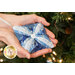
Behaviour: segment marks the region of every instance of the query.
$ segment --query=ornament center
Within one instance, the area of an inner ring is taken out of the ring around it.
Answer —
[[[36,37],[35,34],[32,34],[31,37],[34,38]]]

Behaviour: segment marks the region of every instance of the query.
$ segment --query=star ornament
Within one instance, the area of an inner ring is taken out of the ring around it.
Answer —
[[[27,50],[31,53],[35,52],[42,49],[49,48],[53,48],[54,47],[53,44],[47,35],[45,30],[43,24],[39,23],[34,23],[36,24],[32,24],[21,26],[14,26],[13,28],[14,32],[20,43],[23,48]]]

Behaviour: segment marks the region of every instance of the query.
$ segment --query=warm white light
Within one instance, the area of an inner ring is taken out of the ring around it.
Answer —
[[[55,57],[51,58],[54,60],[55,60]]]
[[[59,63],[62,63],[63,60],[61,59],[60,58]]]
[[[3,51],[3,48],[0,48],[0,51]]]
[[[55,55],[57,55],[57,53],[55,51],[51,52]]]
[[[3,59],[0,59],[0,62],[3,62]]]
[[[72,20],[72,18],[70,17],[68,17],[68,20]]]

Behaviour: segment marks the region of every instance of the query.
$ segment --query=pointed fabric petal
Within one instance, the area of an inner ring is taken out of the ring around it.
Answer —
[[[29,30],[33,32],[34,29],[32,28],[36,25],[34,24],[28,24],[30,25],[25,25],[21,27],[27,27]]]
[[[35,40],[32,38],[27,38],[21,45],[27,50],[30,52],[35,48],[37,44]]]
[[[46,35],[39,35],[41,36],[37,36],[36,40],[42,45],[46,47],[47,48],[53,48],[55,46],[53,44]]]
[[[39,35],[37,34],[42,34],[44,29],[44,27],[41,23],[37,23],[37,25],[33,27],[35,28],[33,29],[34,31],[33,30],[34,34]]]
[[[35,42],[37,42],[37,46],[30,52],[33,53],[39,50],[47,48],[41,44],[37,41]]]
[[[22,34],[23,35],[28,35],[29,36],[33,33],[26,27],[18,26],[14,26],[13,29],[15,32],[16,33]]]

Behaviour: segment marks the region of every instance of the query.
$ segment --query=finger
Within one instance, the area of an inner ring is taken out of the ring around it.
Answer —
[[[56,47],[56,44],[53,44],[54,47],[52,48]]]
[[[52,52],[52,49],[43,49],[41,50],[40,50],[34,53],[32,53],[30,57],[33,58],[35,58],[44,54],[46,54]]]
[[[28,59],[30,59],[30,53],[21,46],[18,39],[14,36],[15,37],[14,41],[13,39],[11,43],[10,41],[12,40],[9,40],[10,44],[8,44],[13,46],[17,49],[17,53],[21,54],[27,58]]]
[[[20,46],[18,46],[17,50],[19,51],[17,52],[18,54],[19,55],[24,58],[27,57],[25,58],[30,59],[30,53],[22,47]]]
[[[30,59],[30,53],[18,44],[18,45],[16,45],[15,44],[11,46],[14,46],[17,49],[17,56],[20,56],[20,57],[27,58],[27,59]],[[15,46],[14,45],[15,45]]]
[[[27,58],[21,54],[16,55],[20,58]]]
[[[50,38],[55,38],[55,36],[51,31],[46,28],[45,27],[46,33]]]
[[[19,53],[16,55],[20,58],[26,58],[26,56],[20,53]],[[29,57],[29,59],[30,59],[30,58]]]
[[[59,42],[57,41],[59,40],[55,39],[50,38],[50,40],[54,43],[52,44],[57,44]]]
[[[45,18],[37,16],[36,22],[39,22],[45,25],[45,26],[49,26],[51,24],[47,22]]]

